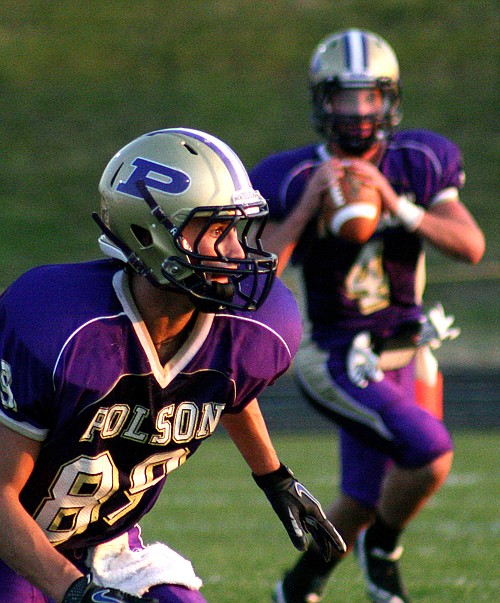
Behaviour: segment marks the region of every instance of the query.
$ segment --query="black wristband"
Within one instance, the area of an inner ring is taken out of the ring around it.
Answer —
[[[285,480],[294,479],[293,474],[282,462],[278,469],[270,473],[262,475],[255,475],[253,472],[252,475],[256,483],[261,489],[266,490],[274,488],[279,485]]]

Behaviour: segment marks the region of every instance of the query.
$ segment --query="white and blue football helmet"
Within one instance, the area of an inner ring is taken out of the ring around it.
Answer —
[[[401,119],[400,103],[401,89],[398,60],[391,46],[379,35],[359,29],[348,29],[330,35],[320,42],[313,53],[309,70],[309,86],[313,108],[312,121],[317,131],[335,143],[348,154],[359,155],[369,149],[375,142],[388,139]],[[380,90],[383,100],[383,108],[380,113],[368,116],[373,125],[371,136],[358,137],[349,132],[349,125],[355,125],[360,118],[356,115],[349,116],[337,115],[331,110],[329,100],[336,91],[347,89],[375,89]]]
[[[118,152],[107,165],[100,180],[101,214],[93,217],[104,232],[99,240],[102,251],[109,256],[125,262],[155,285],[188,294],[197,307],[205,311],[214,311],[227,307],[253,311],[261,305],[270,289],[276,271],[277,257],[263,249],[261,236],[268,214],[267,204],[259,192],[252,188],[248,174],[240,159],[228,145],[210,134],[186,128],[171,128],[148,133],[135,139]],[[216,257],[203,255],[198,251],[198,241],[212,222],[228,223],[220,238],[236,226],[244,258],[225,257],[215,244]],[[183,231],[190,220],[202,217],[206,223],[192,249],[184,242]],[[208,265],[211,276],[225,276],[229,282],[222,283],[206,278]]]

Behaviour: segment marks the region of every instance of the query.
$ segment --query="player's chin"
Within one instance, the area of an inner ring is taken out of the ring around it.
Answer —
[[[342,135],[347,139],[357,140],[361,144],[372,139],[375,133],[374,128],[372,124],[367,124],[366,126],[360,125],[350,127],[348,126],[344,129],[342,129]]]

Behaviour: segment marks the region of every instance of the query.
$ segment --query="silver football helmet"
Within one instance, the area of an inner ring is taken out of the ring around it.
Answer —
[[[313,109],[312,120],[315,128],[349,154],[360,155],[371,147],[375,142],[389,138],[394,128],[401,121],[400,102],[401,89],[398,60],[393,50],[384,39],[373,33],[357,29],[350,29],[332,34],[319,43],[314,52],[310,63],[309,82]],[[373,125],[370,137],[353,135],[350,126],[355,125],[360,119],[358,115],[344,116],[336,115],[331,110],[329,100],[336,91],[344,89],[379,89],[383,99],[383,109],[381,113],[368,116]]]
[[[105,169],[100,181],[101,215],[93,214],[103,233],[98,242],[104,253],[128,264],[154,284],[188,294],[199,309],[212,312],[225,307],[254,310],[263,302],[270,289],[276,271],[277,257],[262,248],[261,235],[268,213],[267,205],[260,193],[252,188],[247,172],[237,155],[222,141],[206,133],[186,128],[171,128],[148,133],[130,142],[113,157]],[[198,242],[213,222],[227,224],[214,246],[216,257],[199,253]],[[245,258],[226,257],[217,246],[234,226]],[[183,232],[189,222],[197,218],[203,218],[205,225],[192,248],[184,241]],[[216,276],[224,276],[227,283],[217,281]]]

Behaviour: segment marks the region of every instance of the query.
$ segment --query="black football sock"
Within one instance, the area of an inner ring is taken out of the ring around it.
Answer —
[[[313,544],[298,560],[294,567],[287,574],[285,580],[287,584],[293,591],[300,592],[309,585],[313,586],[317,579],[326,579],[330,573],[339,562],[341,558],[333,558],[327,563],[323,556]]]
[[[380,548],[384,551],[390,553],[395,549],[398,543],[402,530],[398,528],[393,528],[385,523],[377,513],[374,523],[367,529],[365,540],[367,549]]]

